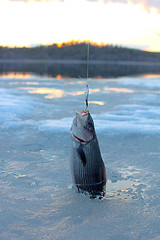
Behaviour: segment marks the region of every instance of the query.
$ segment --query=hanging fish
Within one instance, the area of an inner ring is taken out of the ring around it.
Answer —
[[[71,163],[71,169],[72,173],[73,181],[79,192],[88,192],[93,198],[97,195],[104,196],[105,192],[106,178],[106,170],[101,155],[97,138],[94,126],[93,120],[88,110],[87,110],[80,112],[82,113],[76,112],[75,118],[73,119],[73,123],[71,127],[72,146]]]

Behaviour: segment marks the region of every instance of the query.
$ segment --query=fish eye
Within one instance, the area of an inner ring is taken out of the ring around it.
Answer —
[[[94,121],[89,121],[88,124],[88,126],[93,128],[94,127],[93,122]]]

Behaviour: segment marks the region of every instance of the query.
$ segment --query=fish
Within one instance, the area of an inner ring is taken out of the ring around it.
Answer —
[[[92,197],[101,196],[102,198],[105,194],[107,177],[106,176],[106,169],[102,158],[96,133],[94,125],[94,122],[90,113],[88,110],[80,112],[76,112],[76,116],[74,117],[72,125],[70,130],[71,134],[72,141],[71,152],[71,170],[73,182],[74,185],[78,191],[78,192],[87,193]]]

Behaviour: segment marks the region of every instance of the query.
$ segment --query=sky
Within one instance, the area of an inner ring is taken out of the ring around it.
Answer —
[[[160,51],[160,0],[78,0],[0,0],[0,45],[5,46],[35,46],[45,44],[61,43],[73,40],[87,41],[88,40],[99,43],[110,44],[135,48],[151,51]]]

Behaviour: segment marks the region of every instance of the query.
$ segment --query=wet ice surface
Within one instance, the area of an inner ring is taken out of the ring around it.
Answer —
[[[69,165],[70,157],[70,137],[69,130],[75,111],[84,109],[84,82],[78,79],[57,79],[32,77],[23,79],[0,78],[0,187],[1,191],[0,200],[0,238],[5,240],[16,239],[77,239],[94,239],[117,240],[139,239],[156,240],[160,239],[160,136],[160,78],[147,78],[141,77],[129,78],[122,78],[114,80],[96,79],[89,80],[90,94],[90,101],[89,108],[94,120],[101,151],[107,170],[108,181],[106,188],[106,195],[102,200],[96,199],[91,199],[87,196],[73,192]]]

